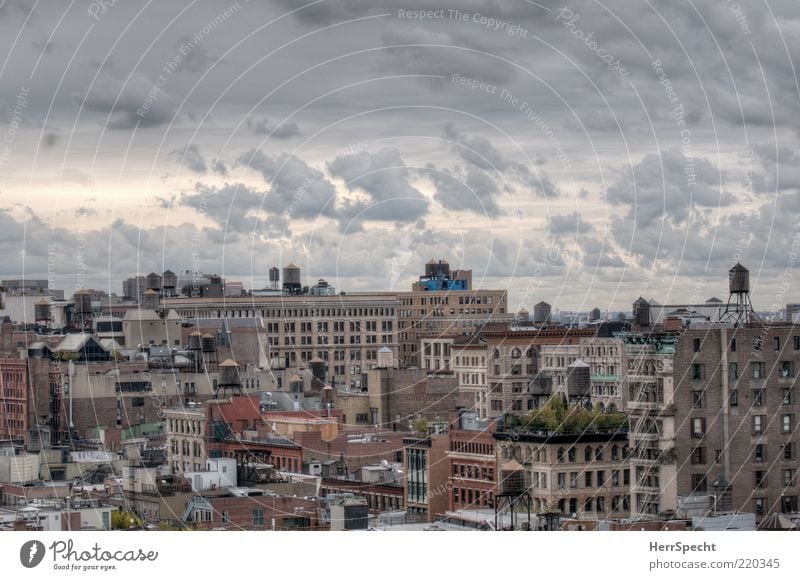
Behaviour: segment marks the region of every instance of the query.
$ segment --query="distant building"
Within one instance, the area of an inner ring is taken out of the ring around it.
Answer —
[[[206,466],[208,458],[206,448],[206,417],[203,409],[183,408],[167,409],[163,411],[166,424],[167,463],[173,475],[199,471]]]
[[[244,295],[244,286],[243,282],[239,281],[226,281],[224,285],[224,295],[227,297],[236,297]]]

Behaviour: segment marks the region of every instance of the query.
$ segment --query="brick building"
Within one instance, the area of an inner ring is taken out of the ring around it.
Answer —
[[[10,439],[24,442],[28,439],[29,416],[29,388],[27,362],[23,359],[1,358],[0,363],[0,439]]]
[[[451,489],[449,507],[450,511],[465,509],[482,509],[494,507],[494,498],[498,488],[498,476],[495,440],[491,432],[494,427],[493,422],[486,430],[450,429],[447,456],[450,467],[449,481]]]
[[[628,372],[625,383],[630,398],[632,467],[635,471],[632,493],[634,514],[656,514],[676,510],[680,497],[706,497],[711,510],[755,512],[758,518],[770,513],[797,513],[800,488],[796,475],[800,464],[797,422],[800,416],[796,391],[797,374],[800,363],[800,331],[793,325],[752,323],[744,325],[709,324],[704,328],[682,328],[669,332],[663,327],[643,329],[623,336],[628,354]]]

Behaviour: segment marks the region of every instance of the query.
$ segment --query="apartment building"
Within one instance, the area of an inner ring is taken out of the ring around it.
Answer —
[[[514,460],[525,468],[528,490],[532,497],[533,510],[537,512],[557,512],[564,516],[587,519],[624,518],[630,514],[630,499],[629,495],[631,475],[627,457],[627,435],[623,430],[611,429],[606,431],[585,431],[576,433],[505,431],[494,432],[497,447],[496,451],[500,467]]]
[[[265,330],[265,344],[261,345],[272,368],[300,368],[315,358],[325,361],[329,374],[338,387],[353,387],[364,370],[377,366],[379,350],[385,347],[391,349],[393,357],[397,360],[398,299],[395,293],[363,293],[331,296],[291,295],[231,297],[227,298],[201,298],[183,297],[162,299],[162,308],[175,310],[183,319],[193,321],[202,326],[204,319],[227,319],[260,318]]]
[[[206,416],[204,410],[193,408],[164,409],[163,415],[166,426],[166,443],[167,463],[173,475],[199,471],[205,468],[208,457],[206,449]]]
[[[796,392],[797,371],[800,364],[800,330],[791,325],[754,323],[739,325],[710,324],[703,328],[683,328],[673,332],[645,329],[622,336],[628,359],[628,371],[625,380],[631,417],[630,446],[631,450],[633,514],[673,513],[682,498],[706,498],[710,509],[755,512],[758,519],[770,513],[797,513],[800,484],[796,476],[800,463],[798,456],[798,400]]]
[[[483,335],[487,342],[487,391],[486,396],[489,402],[489,417],[499,417],[506,413],[517,414],[525,414],[548,399],[557,389],[553,386],[552,379],[547,373],[540,373],[541,348],[545,345],[556,345],[578,349],[581,339],[594,336],[594,330],[584,329],[549,328],[545,329],[527,328],[517,328],[500,325],[493,325],[484,330]]]

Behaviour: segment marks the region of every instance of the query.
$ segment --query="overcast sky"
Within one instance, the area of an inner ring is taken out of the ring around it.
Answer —
[[[424,1],[343,0],[248,2],[106,0],[102,2],[0,1],[0,277],[48,277],[69,294],[82,285],[120,293],[120,280],[130,274],[195,268],[263,288],[269,266],[297,262],[311,283],[322,276],[341,290],[406,289],[431,257],[448,259],[455,267],[473,268],[476,286],[508,289],[513,308],[545,300],[563,309],[627,309],[639,294],[669,303],[726,296],[726,271],[739,259],[751,270],[755,306],[768,310],[799,299],[800,137],[800,4],[795,0],[691,2],[601,1],[459,0],[448,5]]]

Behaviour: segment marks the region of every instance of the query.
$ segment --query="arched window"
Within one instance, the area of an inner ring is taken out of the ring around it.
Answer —
[[[569,503],[570,507],[570,513],[576,513],[577,511],[577,498],[571,498]]]
[[[584,460],[587,462],[591,462],[592,458],[592,448],[588,445],[585,449],[584,456]]]
[[[603,448],[600,446],[598,446],[595,451],[595,459],[599,461],[603,461]]]
[[[529,348],[527,352],[528,359],[529,358],[534,358],[535,354],[535,352],[533,348]]]
[[[499,359],[500,357],[500,350],[495,348],[493,356],[495,359]]]
[[[611,450],[611,459],[614,460],[618,460],[618,448],[616,445],[612,445]]]
[[[560,463],[564,462],[564,449],[565,448],[561,447],[557,449],[557,461]]]
[[[514,348],[512,351],[512,357],[515,358],[520,358],[521,356],[521,352],[519,348]]]
[[[575,462],[576,460],[577,450],[573,447],[572,447],[568,449],[568,461],[571,462]]]

